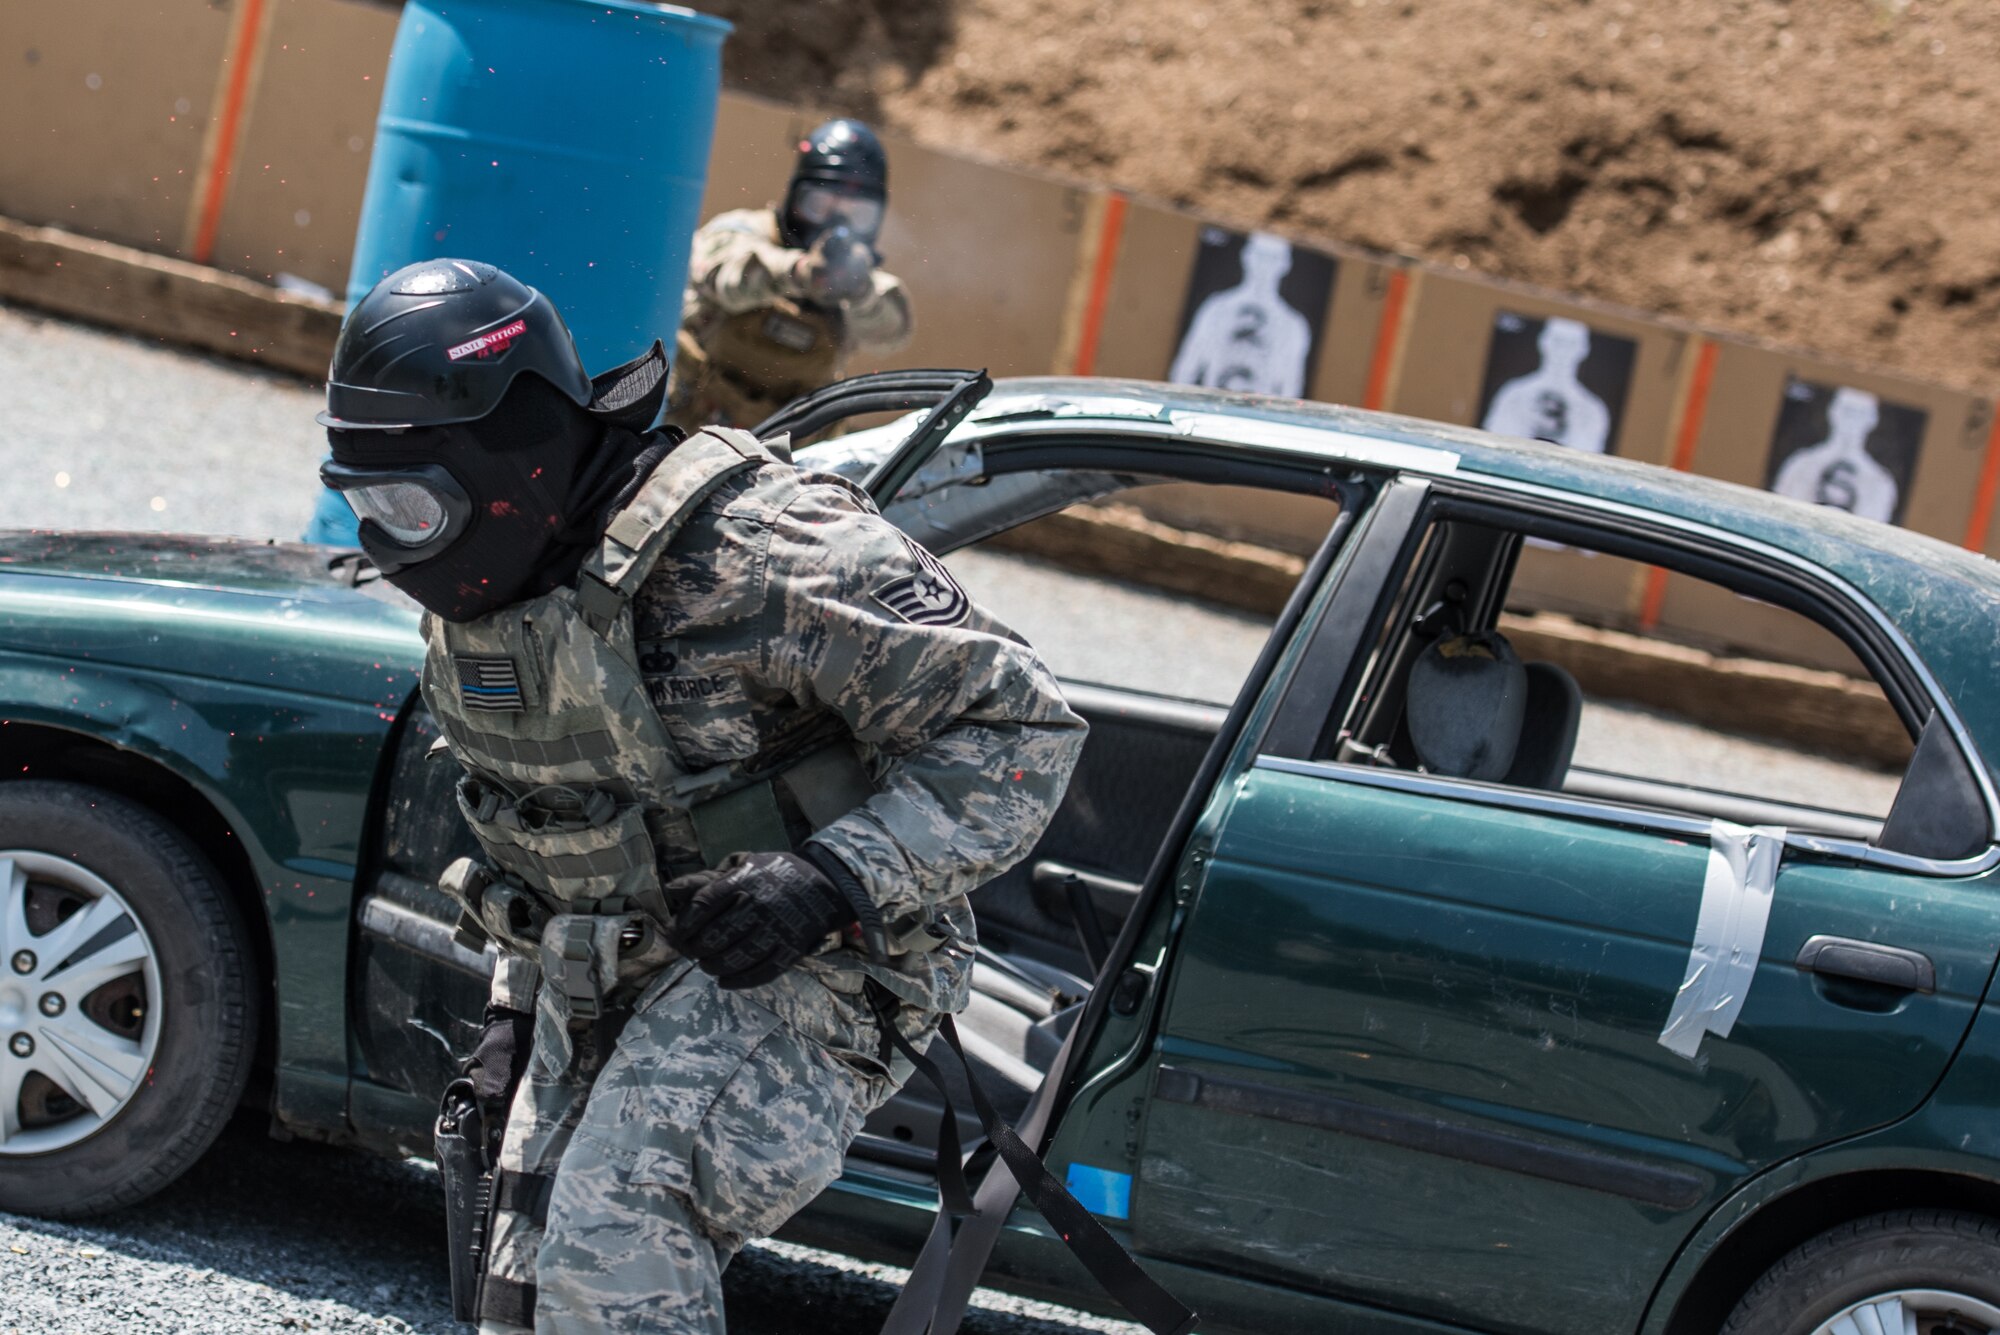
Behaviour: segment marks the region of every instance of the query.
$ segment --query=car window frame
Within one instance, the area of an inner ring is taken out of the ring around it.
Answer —
[[[962,431],[936,442],[922,461],[901,456],[894,496],[874,490],[885,483],[886,466],[876,464],[867,485],[883,516],[940,558],[974,548],[995,536],[1093,499],[1115,500],[1136,487],[1082,496],[1054,490],[1051,504],[1003,527],[951,533],[945,542],[905,521],[916,517],[905,508],[950,487],[969,485],[979,479],[1048,472],[1139,478],[1138,487],[1158,483],[1249,488],[1324,500],[1334,508],[1314,546],[1315,557],[1330,537],[1344,530],[1341,546],[1356,536],[1341,519],[1352,510],[1359,519],[1380,502],[1377,494],[1386,480],[1382,473],[1332,460],[1246,453],[1214,440],[1178,438],[1127,430],[1124,421],[1009,422],[969,437]],[[1064,685],[1079,684],[1172,702],[1227,709],[1234,704],[1167,695],[1113,683],[1064,680]],[[1293,593],[1312,576],[1310,558]],[[1266,631],[1266,645],[1281,621],[1275,615]],[[928,472],[934,479],[915,492],[905,489],[922,482]]]
[[[1400,532],[1372,526],[1355,540],[1375,542],[1376,551],[1355,553],[1381,572],[1370,587],[1346,587],[1325,607],[1320,625],[1305,629],[1310,644],[1302,668],[1324,651],[1346,662],[1321,674],[1342,680],[1327,712],[1314,716],[1288,699],[1274,712],[1258,743],[1254,767],[1533,813],[1559,815],[1683,838],[1707,839],[1714,818],[1572,794],[1527,789],[1321,758],[1327,734],[1345,712],[1423,537],[1440,517],[1464,518],[1593,547],[1711,580],[1741,592],[1745,583],[1762,591],[1751,593],[1806,616],[1841,640],[1861,660],[1915,740],[1931,710],[1943,720],[1977,782],[1987,820],[1983,848],[1967,858],[1945,860],[1887,850],[1852,838],[1787,829],[1786,849],[1824,858],[1938,877],[1976,876],[2000,864],[2000,807],[1988,767],[1951,702],[1895,623],[1861,591],[1828,570],[1759,540],[1632,505],[1513,480],[1459,476],[1400,481],[1377,500],[1375,519],[1398,486],[1418,499]],[[1346,627],[1345,645],[1326,644],[1329,623]],[[1743,576],[1741,580],[1718,580],[1703,567]]]

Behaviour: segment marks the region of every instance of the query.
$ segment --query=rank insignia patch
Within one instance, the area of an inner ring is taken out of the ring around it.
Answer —
[[[511,659],[504,657],[484,657],[454,656],[453,661],[458,675],[461,704],[468,709],[490,711],[521,711],[524,706],[518,675]]]
[[[918,567],[917,572],[892,581],[873,591],[874,599],[903,620],[918,625],[955,626],[964,621],[970,612],[970,600],[939,559],[914,542],[907,542]]]

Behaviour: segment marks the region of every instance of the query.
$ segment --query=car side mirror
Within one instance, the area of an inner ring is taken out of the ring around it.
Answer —
[[[1991,830],[1980,788],[1964,754],[1939,713],[1933,711],[1923,730],[1875,846],[1888,851],[1941,860],[1956,860],[1973,856],[1990,842]]]

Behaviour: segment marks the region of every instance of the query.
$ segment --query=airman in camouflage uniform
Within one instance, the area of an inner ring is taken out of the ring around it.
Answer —
[[[492,990],[499,1014],[533,1010],[533,1044],[506,1121],[481,1316],[483,1331],[723,1333],[720,1272],[744,1241],[773,1231],[838,1175],[848,1143],[909,1072],[886,1056],[885,1021],[920,1045],[967,998],[974,932],[967,894],[1026,854],[1059,803],[1084,735],[1035,653],[967,597],[938,560],[888,524],[850,483],[792,467],[784,448],[731,430],[633,438],[633,480],[615,498],[600,536],[572,561],[488,591],[439,530],[464,513],[468,545],[490,521],[527,541],[540,498],[504,477],[543,479],[551,461],[491,455],[495,481],[466,467],[466,455],[513,405],[550,397],[541,380],[523,375],[486,417],[424,433],[336,429],[328,481],[351,496],[389,577],[428,605],[423,695],[462,766],[461,807],[488,860],[446,879],[474,920],[507,949]],[[779,938],[806,922],[812,938],[780,950],[761,938],[720,945],[688,919],[722,922],[744,884],[762,895]],[[409,489],[443,489],[440,470],[470,495],[439,497],[434,518]]]
[[[802,143],[785,201],[776,207],[720,213],[695,233],[669,400],[669,421],[690,430],[711,422],[751,428],[789,401],[840,378],[852,352],[893,352],[908,340],[912,326],[911,304],[900,280],[878,267],[874,246],[886,203],[886,159],[879,142],[861,123],[841,119],[821,126]]]

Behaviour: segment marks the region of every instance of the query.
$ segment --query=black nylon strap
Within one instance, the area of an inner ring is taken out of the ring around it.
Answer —
[[[884,1037],[909,1058],[938,1092],[944,1107],[938,1133],[935,1160],[941,1203],[946,1216],[966,1216],[975,1212],[972,1192],[964,1175],[956,1109],[940,1068],[926,1055],[912,1046],[895,1025],[895,1015],[898,1003],[893,993],[872,978],[864,983],[864,990]]]
[[[536,1285],[524,1284],[489,1274],[483,1279],[479,1299],[479,1312],[481,1319],[521,1327],[533,1328],[537,1292]]]
[[[965,1056],[953,1019],[946,1015],[940,1031],[966,1074],[974,1106],[987,1136],[1015,1182],[1102,1287],[1118,1303],[1156,1335],[1185,1335],[1193,1329],[1197,1315],[1155,1282],[1054,1175],[989,1102]],[[938,1173],[941,1199],[947,1214],[975,1214],[959,1162],[955,1112],[938,1068],[884,1018],[884,1030],[894,1044],[937,1087],[946,1108],[939,1135]],[[930,1335],[947,1335],[956,1330],[970,1283],[961,1295],[945,1275],[936,1275],[946,1257],[927,1244],[912,1274],[912,1282],[939,1289]],[[1011,1209],[1014,1193],[1006,1192],[1006,1201],[989,1201],[993,1220],[1002,1221]],[[989,1224],[985,1211],[979,1211],[973,1224]]]
[[[954,1215],[941,1208],[882,1329],[879,1335],[925,1335],[946,1300],[946,1282],[954,1238]]]
[[[511,1173],[503,1170],[496,1174],[497,1180],[493,1197],[495,1209],[526,1215],[537,1228],[545,1226],[555,1180],[552,1174]]]

